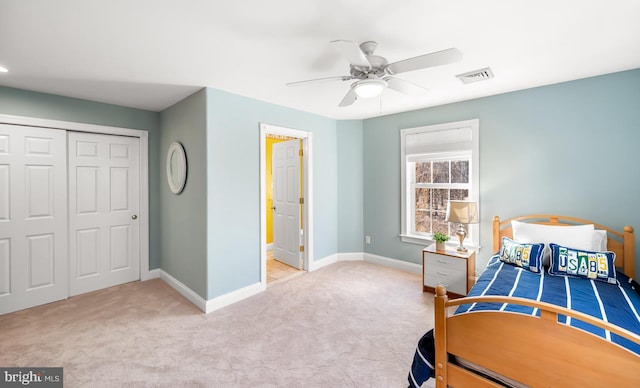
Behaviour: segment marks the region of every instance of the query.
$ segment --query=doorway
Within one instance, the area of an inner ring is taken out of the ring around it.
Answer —
[[[260,195],[261,245],[261,284],[264,290],[268,283],[277,281],[292,274],[300,273],[300,269],[308,272],[312,254],[313,234],[312,229],[312,162],[312,136],[310,132],[274,126],[267,124],[260,124],[260,163],[261,185]],[[274,149],[279,148],[284,160],[288,154],[290,160],[281,162],[281,171],[289,172],[271,174],[272,165],[271,160],[273,153],[269,152],[273,144],[281,144]],[[295,170],[294,158],[298,160],[299,172]],[[279,202],[274,196],[278,196],[278,188],[280,190]],[[288,197],[288,201],[283,201],[283,197]],[[269,269],[274,269],[269,276]]]

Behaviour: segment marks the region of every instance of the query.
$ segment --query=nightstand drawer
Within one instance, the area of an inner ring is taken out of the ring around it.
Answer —
[[[436,286],[441,285],[445,286],[447,290],[458,294],[465,295],[467,292],[467,275],[466,270],[461,271],[455,270],[450,270],[440,267],[433,267],[427,271],[425,268],[424,279],[424,285],[435,288]]]
[[[424,254],[424,267],[440,267],[449,269],[453,270],[457,270],[465,272],[467,267],[467,263],[466,259],[462,258],[458,258],[450,256],[435,254]]]

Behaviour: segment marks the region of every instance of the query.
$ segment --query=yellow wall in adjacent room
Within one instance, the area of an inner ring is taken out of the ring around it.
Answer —
[[[266,210],[265,208],[266,216],[266,243],[270,245],[273,241],[273,210],[271,209],[273,205],[272,162],[272,154],[273,144],[288,140],[284,139],[267,137],[266,140],[266,186]]]

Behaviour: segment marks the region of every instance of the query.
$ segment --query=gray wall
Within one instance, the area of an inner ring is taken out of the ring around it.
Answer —
[[[536,88],[378,118],[364,120],[364,233],[372,235],[372,244],[364,246],[367,252],[420,264],[420,246],[402,243],[398,236],[400,232],[400,129],[477,118],[480,122],[480,195],[481,215],[480,234],[482,247],[477,266],[483,268],[491,253],[491,220],[494,215],[506,218],[533,213],[552,213],[590,219],[619,230],[625,225],[640,227],[640,207],[636,199],[640,193],[640,154],[637,149],[640,142],[640,69]],[[639,255],[640,244],[636,244],[636,256]],[[636,278],[640,271],[637,264]]]
[[[161,207],[160,220],[160,237],[161,268],[202,297],[206,299],[207,293],[207,218],[207,162],[206,93],[204,88],[161,113],[161,129],[159,158],[156,163],[160,166],[160,203]],[[171,193],[166,180],[165,168],[167,150],[174,141],[180,142],[184,148],[187,158],[187,180],[183,191],[178,195]]]
[[[362,120],[337,121],[338,162],[338,252],[342,253],[355,252],[363,252],[364,231],[363,198],[363,124]]]
[[[207,89],[207,93],[208,209],[208,300],[260,281],[260,185],[259,124],[264,123],[284,127],[313,132],[314,238],[314,258],[320,259],[338,252],[338,169],[336,120],[331,119],[213,89]]]
[[[129,108],[48,94],[34,92],[0,86],[0,114],[31,117],[38,118],[137,129],[148,131],[149,171],[149,221],[150,225],[149,236],[149,268],[154,269],[160,267],[159,237],[160,233],[159,197],[158,193],[159,189],[158,149],[159,145],[160,115],[155,112]]]

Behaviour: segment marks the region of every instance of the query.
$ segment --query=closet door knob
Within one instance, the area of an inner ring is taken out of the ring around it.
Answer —
[[[139,217],[138,216],[134,214],[134,215],[131,216],[132,219],[135,220]]]

